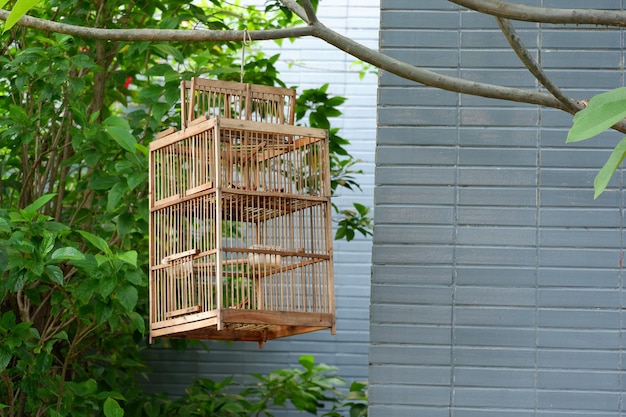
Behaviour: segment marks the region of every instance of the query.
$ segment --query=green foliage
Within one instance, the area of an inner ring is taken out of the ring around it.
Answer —
[[[67,416],[88,416],[100,407],[107,392],[122,398],[114,389],[134,385],[132,370],[142,370],[135,342],[144,335],[144,319],[135,312],[138,290],[147,284],[137,268],[135,251],[120,251],[86,231],[77,232],[41,213],[42,209],[55,195],[45,195],[24,209],[11,209],[0,212],[0,245],[6,257],[0,289],[1,306],[0,325],[0,397],[8,416],[49,414]],[[90,254],[78,239],[80,235],[96,242],[103,253]]]
[[[363,172],[353,167],[361,161],[353,158],[345,148],[350,142],[338,135],[338,129],[331,127],[330,118],[338,117],[342,114],[338,107],[342,105],[346,99],[339,96],[332,97],[327,93],[328,83],[317,89],[304,90],[296,100],[296,121],[307,120],[309,126],[328,130],[329,134],[330,165],[331,177],[331,189],[334,196],[340,186],[352,191],[361,189],[355,177]],[[355,236],[355,232],[359,232],[364,236],[372,235],[373,227],[373,220],[369,215],[369,208],[359,204],[354,204],[355,210],[347,209],[340,210],[334,203],[333,210],[339,215],[338,228],[334,239],[345,239],[350,242]]]
[[[165,415],[188,416],[243,417],[273,416],[272,411],[290,406],[297,410],[326,417],[340,417],[346,415],[352,417],[367,416],[367,401],[366,384],[356,382],[352,384],[348,393],[344,393],[340,388],[345,387],[345,381],[336,375],[336,368],[323,364],[316,364],[312,356],[302,356],[299,361],[301,367],[275,370],[266,375],[254,374],[256,381],[245,384],[235,383],[231,377],[219,382],[204,378],[199,379],[186,391],[186,395],[174,401],[163,400],[159,407]]]
[[[626,117],[626,87],[621,87],[595,96],[589,102],[587,107],[575,114],[573,121],[573,125],[568,134],[567,141],[569,143],[585,140],[601,133]],[[611,178],[626,156],[626,138],[621,140],[613,151],[608,159],[594,179],[594,199],[598,197],[606,188]]]
[[[239,80],[241,42],[191,44],[87,40],[6,26],[0,43],[0,416],[160,416],[168,403],[146,395],[137,384],[137,377],[147,370],[140,359],[145,339],[147,308],[148,207],[147,172],[148,144],[160,130],[179,125],[180,80],[198,76]],[[62,16],[65,23],[112,28],[146,27],[191,29],[199,25],[215,29],[275,27],[297,21],[214,0],[200,6],[177,0],[159,0],[136,3],[113,0],[102,1],[97,8],[89,1],[42,0],[41,6],[28,10],[30,15],[54,20]],[[283,86],[275,67],[278,56],[268,57],[251,45],[245,55],[246,82]],[[313,124],[331,127],[327,120],[340,114],[336,108],[344,99],[327,96],[323,87],[309,109],[300,108]],[[335,187],[358,188],[352,161],[342,147],[348,143],[331,129],[337,161]]]
[[[355,236],[355,232],[359,232],[364,236],[370,235],[373,227],[372,222],[372,218],[369,216],[370,208],[358,203],[353,203],[354,209],[345,209],[340,212],[344,216],[339,220],[335,238],[337,240],[345,238],[347,241],[351,241]]]

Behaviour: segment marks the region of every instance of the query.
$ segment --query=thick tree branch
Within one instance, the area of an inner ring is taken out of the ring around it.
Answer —
[[[565,24],[581,24],[602,25],[620,27],[626,27],[626,12],[622,11],[587,9],[567,9],[536,7],[509,3],[499,0],[448,0],[451,2],[475,11],[512,20],[542,23]]]
[[[491,98],[551,107],[571,112],[566,106],[550,94],[490,84],[475,82],[443,75],[408,64],[366,47],[328,28],[318,21],[307,26],[289,29],[249,31],[250,38],[254,40],[265,40],[291,37],[314,36],[365,62],[403,78],[429,86],[455,92]],[[25,16],[17,24],[21,26],[93,39],[124,41],[178,41],[182,42],[231,41],[238,41],[244,36],[242,31],[184,30],[138,29],[112,29],[90,28],[66,24]],[[8,12],[0,9],[0,20],[6,20]],[[287,6],[293,0],[280,0]]]
[[[231,30],[191,30],[169,29],[115,29],[93,28],[66,24],[28,16],[24,16],[18,21],[17,25],[25,27],[91,39],[118,41],[139,41],[162,42],[170,41],[189,42],[213,42],[242,41],[245,31]],[[261,30],[249,31],[250,38],[254,40],[270,40],[308,36],[312,35],[313,30],[308,26],[269,30]],[[0,20],[6,21],[10,11],[0,9]]]
[[[316,29],[313,36],[317,37],[361,60],[400,77],[420,83],[425,85],[450,91],[490,98],[540,105],[568,111],[566,107],[550,94],[535,92],[520,89],[470,81],[440,74],[414,66],[375,51],[360,44],[349,38],[334,32],[318,22],[312,26]]]

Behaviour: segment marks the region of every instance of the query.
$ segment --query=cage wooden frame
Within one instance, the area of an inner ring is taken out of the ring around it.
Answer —
[[[325,130],[281,124],[227,118],[206,114],[189,122],[181,132],[170,129],[161,133],[150,145],[149,167],[150,223],[150,338],[159,337],[256,341],[261,343],[271,339],[325,329],[335,332],[335,321],[328,138]]]
[[[211,118],[220,117],[247,120],[273,124],[284,124],[293,125],[295,117],[296,91],[294,89],[233,82],[212,80],[195,77],[190,80],[181,81],[181,125],[186,128],[192,121],[205,116]]]

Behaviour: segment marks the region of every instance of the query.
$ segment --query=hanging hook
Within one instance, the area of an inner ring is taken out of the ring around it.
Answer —
[[[243,35],[242,48],[241,62],[240,77],[240,82],[243,83],[244,79],[244,70],[245,52],[246,46],[247,46],[251,45],[252,41],[252,40],[249,33],[247,29],[244,29]]]

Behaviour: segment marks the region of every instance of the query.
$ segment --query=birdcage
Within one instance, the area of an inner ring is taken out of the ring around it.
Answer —
[[[325,329],[335,330],[328,137],[325,130],[290,125],[294,115],[284,105],[260,104],[249,111],[250,92],[259,88],[240,84],[242,94],[237,97],[232,88],[213,99],[198,98],[201,94],[183,84],[183,106],[187,102],[187,115],[201,116],[186,122],[182,131],[166,130],[150,146],[150,337],[264,341],[281,337]],[[216,82],[211,88],[224,87],[223,83]],[[253,119],[258,112],[262,121]]]

